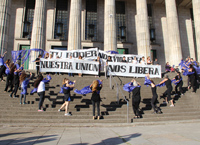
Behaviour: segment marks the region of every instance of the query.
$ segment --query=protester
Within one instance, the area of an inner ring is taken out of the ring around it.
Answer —
[[[163,93],[165,94],[163,94],[165,98],[165,102],[162,103],[167,104],[168,104],[168,101],[172,102],[171,103],[170,107],[174,107],[173,99],[171,98],[171,94],[173,87],[172,89],[171,81],[168,76],[168,75],[163,76],[165,77],[164,80],[159,83],[159,85],[164,84],[165,83],[167,90]]]
[[[56,72],[55,75],[61,75],[61,73],[60,72]],[[56,59],[60,59],[60,58],[57,54]]]
[[[177,88],[179,88],[180,94],[183,95],[183,87],[182,89],[183,84],[182,77],[180,72],[177,72],[177,74],[173,80],[175,80],[174,84],[176,85],[175,88],[175,92],[176,94],[174,95],[178,95],[178,91]]]
[[[156,103],[158,102],[157,98],[158,98],[157,92],[157,88],[153,80],[151,78],[150,80],[149,73],[145,78],[145,83],[148,83],[144,85],[150,85],[151,86],[152,94],[153,95],[151,101],[151,105],[154,111],[153,114],[161,114],[162,113],[160,108],[158,107],[157,107]]]
[[[156,57],[155,60],[153,63],[153,65],[159,65],[158,59]]]
[[[141,99],[140,91],[141,87],[139,83],[135,80],[133,79],[130,84],[131,85],[135,87],[132,91],[132,105],[133,111],[135,115],[134,118],[137,119],[135,118],[140,118],[141,116],[139,111],[139,107]]]
[[[30,80],[32,76],[32,74],[30,71],[30,75],[29,78],[25,72],[24,70],[20,76],[21,90],[20,104],[22,104],[22,98],[24,97],[23,105],[24,104],[26,104],[26,100],[27,88]]]
[[[171,70],[171,65],[170,67],[169,62],[167,62],[165,66],[165,70],[166,72],[170,72]]]
[[[43,106],[43,104],[45,97],[45,83],[48,83],[51,79],[50,75],[47,75],[47,79],[43,79],[43,75],[41,74],[40,73],[38,77],[36,81],[35,79],[34,86],[34,90],[37,91],[38,95],[40,98],[38,110],[38,112],[42,112],[45,111],[41,108],[45,108]],[[34,93],[33,90],[32,93]]]
[[[193,92],[196,93],[197,77],[197,74],[195,69],[194,68],[192,64],[189,65],[189,70],[188,71],[192,73],[189,75],[190,80],[190,84],[193,89],[192,93]],[[190,88],[190,87],[191,86],[187,87]]]
[[[73,73],[69,73],[71,72],[68,73],[69,77],[73,77]],[[69,59],[72,59],[72,57],[71,55]]]
[[[126,62],[126,57],[124,55],[121,62],[125,62],[126,64],[127,60]]]
[[[140,60],[140,64],[142,65],[146,65],[145,58],[143,55],[141,62]]]
[[[133,64],[137,64],[138,62],[136,57],[135,56],[132,62]]]
[[[82,73],[79,73],[78,76],[81,77],[82,77]],[[82,56],[79,56],[78,59],[82,59]]]
[[[99,121],[100,117],[100,100],[101,102],[100,94],[100,90],[101,90],[103,86],[101,83],[100,85],[98,80],[94,80],[92,84],[90,86],[91,91],[92,89],[92,94],[91,99],[93,107],[93,121],[95,118],[95,103],[97,106],[97,116],[98,114],[97,118]]]
[[[19,86],[20,81],[19,80],[20,76],[19,78],[20,74],[21,71],[22,73],[23,68],[21,67],[17,69],[15,66],[14,75],[14,86],[15,86],[13,91],[11,92],[10,97],[12,98],[13,93],[14,94],[14,98],[16,98],[16,96]]]
[[[151,58],[150,60],[150,56],[148,56],[147,59],[147,65],[152,65]]]
[[[1,81],[5,81],[3,80],[3,76],[5,73],[6,67],[4,65],[4,57],[7,52],[7,51],[1,56],[0,54],[0,75]]]
[[[71,115],[68,111],[69,105],[71,100],[70,96],[71,97],[70,93],[71,89],[72,91],[75,85],[75,81],[76,83],[75,79],[73,83],[71,82],[66,78],[64,78],[63,81],[63,86],[62,89],[64,90],[59,93],[64,93],[64,103],[60,108],[58,111],[60,112],[61,110],[65,108],[65,114],[63,115],[67,116],[71,116]]]
[[[112,62],[111,57],[112,56],[108,56],[108,58],[106,62],[106,76],[108,79],[109,75],[109,69],[108,62]]]
[[[14,76],[14,71],[16,67],[14,64],[15,63],[9,63],[9,60],[8,63],[6,65],[7,68],[6,69],[7,78],[6,81],[6,85],[4,91],[7,92],[8,88],[10,85],[10,90],[8,92],[11,92],[13,88],[13,82],[12,84]]]
[[[99,55],[95,61],[96,61],[100,64],[99,65],[98,77],[100,77],[101,73],[101,63]],[[96,77],[96,76],[95,75],[95,77]]]
[[[42,56],[43,55],[38,55],[38,59],[37,57],[35,61],[36,65],[36,67],[37,77],[40,71],[40,59]]]

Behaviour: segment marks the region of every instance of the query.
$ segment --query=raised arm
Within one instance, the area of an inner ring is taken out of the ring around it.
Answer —
[[[5,53],[1,56],[4,57],[7,52],[8,51],[4,52]]]

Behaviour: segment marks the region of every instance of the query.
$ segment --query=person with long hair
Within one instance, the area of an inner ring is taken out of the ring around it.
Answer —
[[[4,65],[4,57],[7,52],[7,51],[2,55],[0,55],[0,75],[1,81],[5,81],[3,80],[3,76],[5,72],[6,67]]]
[[[20,81],[19,80],[20,73],[21,73],[23,69],[22,68],[21,66],[19,69],[15,68],[14,73],[14,86],[15,86],[13,91],[11,92],[10,97],[12,98],[13,93],[14,94],[14,98],[16,98],[16,94],[18,90]]]
[[[14,64],[15,63],[11,63],[8,65],[7,63],[6,66],[7,67],[5,73],[6,71],[7,77],[6,82],[6,86],[4,90],[6,93],[7,91],[9,86],[10,86],[10,90],[7,92],[11,92],[13,88],[13,82],[12,84],[14,76],[14,71],[16,67]]]
[[[175,92],[176,94],[175,95],[179,94],[178,93],[178,89],[179,87],[180,94],[183,95],[183,87],[182,89],[183,84],[182,77],[180,72],[177,72],[177,74],[174,79],[175,81],[175,86],[176,84],[175,88]]]
[[[192,73],[189,75],[190,80],[189,78],[190,82],[190,84],[193,89],[192,92],[195,93],[196,93],[197,77],[197,74],[195,69],[191,63],[189,66],[188,72]],[[191,86],[187,87],[190,88],[190,87]]]
[[[62,83],[63,87],[62,90],[63,88],[64,98],[64,103],[63,104],[58,111],[60,112],[64,107],[65,109],[65,114],[63,115],[67,116],[71,116],[71,115],[68,111],[69,105],[71,100],[70,96],[71,98],[70,91],[74,89],[75,83],[76,82],[74,79],[73,83],[68,80],[70,79],[64,78]]]
[[[100,90],[101,90],[103,86],[101,83],[100,85],[98,80],[94,80],[92,84],[90,86],[91,91],[92,89],[92,94],[91,99],[93,107],[93,121],[95,118],[95,104],[97,104],[97,116],[98,114],[97,118],[99,121],[100,117],[100,100],[101,102],[100,94]],[[101,81],[102,83],[102,80]]]
[[[159,107],[158,108],[156,104],[158,100],[157,99],[158,97],[157,92],[157,88],[153,80],[151,79],[150,78],[148,73],[147,78],[149,81],[150,79],[150,83],[149,83],[151,87],[153,97],[152,95],[151,104],[151,105],[154,111],[153,114],[161,114],[162,113],[160,108]]]
[[[165,83],[167,89],[163,94],[165,98],[165,100],[164,104],[168,104],[168,101],[172,102],[171,103],[170,107],[174,107],[173,99],[171,97],[171,93],[173,89],[171,82],[171,81],[168,76],[168,75],[163,76],[165,77],[164,80],[163,80],[158,84],[160,85],[164,83]]]
[[[39,97],[40,97],[38,111],[39,112],[45,111],[41,108],[45,108],[43,106],[43,104],[45,97],[45,83],[48,83],[49,82],[51,78],[49,74],[48,76],[50,77],[47,77],[47,81],[45,78],[44,80],[42,74],[39,74],[38,79],[37,77],[37,81],[36,79],[34,83],[34,88],[37,88],[37,92]]]
[[[22,71],[22,72],[19,79],[20,80],[21,88],[20,105],[21,103],[22,105],[22,98],[24,97],[23,105],[24,104],[26,104],[26,100],[27,88],[30,80],[32,76],[32,75],[31,71],[29,74],[31,75],[28,77],[25,71]]]
[[[135,115],[134,117],[135,119],[140,118],[141,118],[141,116],[139,110],[139,106],[141,101],[141,97],[140,93],[141,85],[134,79],[132,80],[130,85],[134,86],[135,87],[132,91],[132,105],[133,111]]]

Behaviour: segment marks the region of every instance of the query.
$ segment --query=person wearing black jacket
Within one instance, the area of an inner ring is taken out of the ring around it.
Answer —
[[[196,93],[197,77],[197,74],[195,69],[191,63],[189,66],[189,70],[187,71],[192,72],[194,73],[190,75],[189,75],[191,87],[193,88],[193,91],[192,92]],[[190,88],[189,86],[188,88]]]
[[[153,95],[151,101],[151,105],[154,111],[153,114],[161,114],[162,113],[160,108],[159,107],[158,108],[156,104],[158,100],[157,99],[158,97],[157,92],[157,88],[153,80],[149,78],[149,75],[147,75],[147,77],[151,82],[150,87],[151,85],[152,95]]]
[[[136,87],[132,90],[132,105],[133,111],[135,115],[134,119],[135,118],[140,118],[141,116],[139,111],[139,107],[141,100],[140,90],[141,88],[140,84],[133,79],[131,82],[134,84],[132,85]]]
[[[98,116],[97,118],[99,121],[100,117],[100,100],[101,102],[100,93],[101,88],[102,90],[103,85],[102,84],[100,85],[98,81],[99,80],[94,80],[92,84],[90,86],[91,91],[92,89],[92,94],[91,99],[93,107],[93,121],[95,118],[95,104],[97,104],[97,114]],[[101,81],[102,83],[102,80]]]
[[[173,99],[171,97],[171,93],[173,89],[172,84],[171,86],[171,81],[168,76],[169,75],[165,75],[165,79],[158,84],[162,85],[161,84],[165,83],[167,89],[164,93],[163,95],[165,96],[165,102],[163,103],[168,104],[168,101],[172,102],[171,103],[170,107],[174,107]]]
[[[16,98],[16,94],[18,90],[20,81],[19,80],[19,73],[23,70],[19,69],[16,69],[15,67],[14,76],[14,86],[15,86],[13,91],[11,92],[10,97],[12,98],[13,93],[14,94],[14,98]]]
[[[5,87],[4,91],[7,92],[8,88],[10,85],[10,90],[8,92],[11,92],[13,88],[13,81],[14,75],[14,71],[16,67],[13,62],[12,64],[11,62],[11,65],[10,63],[7,69],[8,70],[7,73],[6,87]]]
[[[178,89],[176,88],[179,88],[180,94],[183,95],[183,87],[182,89],[183,84],[182,77],[180,73],[181,72],[177,72],[177,76],[175,76],[174,80],[175,78],[176,82],[180,82],[175,86],[175,93],[178,94]]]

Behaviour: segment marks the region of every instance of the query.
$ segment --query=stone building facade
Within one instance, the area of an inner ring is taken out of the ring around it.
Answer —
[[[93,47],[98,47],[102,50],[112,50],[119,51],[119,53],[144,55],[145,57],[150,56],[153,61],[156,57],[162,66],[168,61],[171,65],[177,65],[181,59],[189,56],[199,61],[200,61],[200,0],[0,0],[0,44],[1,53],[7,50],[8,51],[25,49],[38,48],[48,51],[51,49],[60,49],[64,50],[85,49]],[[29,61],[36,57],[36,54],[32,54]],[[11,53],[9,53],[6,58],[11,58]],[[26,69],[33,69],[31,65]]]

